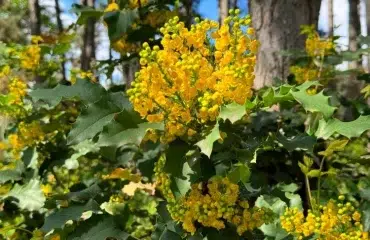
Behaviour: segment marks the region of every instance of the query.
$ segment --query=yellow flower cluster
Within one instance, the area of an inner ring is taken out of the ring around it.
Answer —
[[[135,9],[141,7],[142,7],[148,4],[149,1],[147,0],[129,0],[129,6],[131,9]]]
[[[212,227],[217,229],[221,229],[225,228],[225,221],[235,225],[237,229],[238,234],[242,235],[244,232],[252,230],[259,227],[265,223],[269,223],[272,219],[272,213],[269,209],[255,207],[250,208],[248,202],[239,200],[239,186],[233,183],[227,178],[216,177],[212,179],[205,185],[201,183],[193,184],[189,193],[183,198],[175,199],[170,187],[171,184],[170,175],[163,171],[165,163],[165,158],[163,155],[156,164],[154,171],[155,171],[156,186],[162,193],[168,203],[167,207],[173,219],[178,222],[182,223],[183,228],[188,232],[194,234],[196,230],[195,224],[196,222],[206,227]]]
[[[27,70],[31,70],[32,71],[36,70],[39,65],[39,64],[41,57],[41,49],[38,44],[37,42],[26,47],[20,54],[21,67]]]
[[[6,100],[5,104],[0,104],[0,114],[13,117],[21,116],[25,113],[23,100],[24,98],[27,94],[27,84],[21,79],[17,77],[14,77],[10,79],[8,86],[8,92],[6,95],[2,95]]]
[[[240,12],[238,10],[225,20],[225,24],[220,27],[216,21],[205,20],[191,26],[189,31],[177,16],[160,29],[164,36],[161,42],[163,49],[158,46],[151,48],[146,42],[143,46],[144,49],[140,52],[142,69],[137,73],[131,89],[127,91],[136,111],[150,122],[156,122],[165,121],[165,133],[161,140],[166,143],[173,140],[179,136],[186,136],[190,137],[196,133],[201,126],[208,123],[212,124],[216,120],[221,105],[236,102],[242,105],[252,94],[252,88],[254,77],[253,73],[256,60],[256,53],[259,43],[254,38],[254,30],[250,28],[245,30],[250,23],[250,17],[240,18],[236,15]]]
[[[302,83],[307,81],[320,80],[320,78],[330,78],[331,74],[330,70],[321,68],[314,63],[313,61],[317,61],[322,62],[325,56],[330,55],[334,50],[335,46],[334,42],[332,38],[324,39],[320,38],[319,34],[314,30],[316,29],[310,26],[305,26],[302,31],[302,34],[307,34],[307,38],[305,44],[305,50],[308,56],[312,57],[314,59],[310,63],[304,66],[298,66],[298,65],[290,67],[290,72],[295,75],[295,79],[298,83]]]
[[[306,237],[312,236],[315,234],[320,237],[317,239],[334,240],[365,240],[369,239],[368,233],[363,231],[363,226],[361,223],[361,215],[350,202],[345,203],[341,201],[339,202],[331,200],[324,206],[320,205],[320,209],[316,211],[309,210],[306,218],[302,212],[296,208],[287,208],[283,216],[280,217],[282,227],[289,233],[293,235],[298,239],[303,239]]]
[[[159,10],[157,11],[149,12],[146,16],[144,20],[141,22],[144,24],[146,24],[154,28],[161,26],[170,19],[174,17],[178,14],[176,11],[163,10]]]
[[[18,132],[13,134],[8,135],[8,144],[3,148],[10,149],[11,149],[11,153],[14,159],[18,160],[19,158],[20,160],[22,150],[26,147],[30,147],[35,146],[39,143],[40,143],[45,139],[45,135],[41,127],[39,122],[34,121],[30,123],[20,122],[18,126]]]
[[[79,69],[72,69],[71,72],[71,76],[70,81],[72,85],[76,83],[77,79],[77,78],[90,80],[92,82],[96,82],[96,79],[94,75],[91,71],[83,71]]]

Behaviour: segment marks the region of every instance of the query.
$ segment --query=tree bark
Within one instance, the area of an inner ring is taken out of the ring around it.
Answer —
[[[83,44],[81,58],[81,68],[84,72],[90,69],[90,66],[92,61],[95,57],[95,19],[91,18],[89,18],[85,26],[83,37]],[[82,0],[84,6],[94,7],[94,0]]]
[[[228,0],[218,0],[219,16],[219,23],[222,24],[227,16],[228,16]]]
[[[370,0],[365,0],[366,6],[366,22],[367,36],[370,37]],[[368,56],[367,71],[369,74],[370,72],[370,56]],[[369,45],[368,47],[370,47]]]
[[[185,11],[186,17],[185,25],[186,25],[189,29],[192,23],[192,19],[193,5],[193,0],[184,0],[183,4],[184,4]]]
[[[359,6],[360,0],[349,0],[349,27],[348,31],[349,35],[349,50],[352,51],[356,51],[359,49],[359,45],[357,39],[357,38],[361,33],[361,26],[359,12]],[[349,63],[349,68],[352,69],[360,67],[362,62],[361,60],[359,61],[353,61]]]
[[[286,51],[296,49],[303,49],[305,44],[305,37],[299,34],[301,25],[315,24],[317,26],[321,0],[250,0],[249,7],[252,17],[252,24],[256,31],[257,38],[260,42],[260,48],[257,57],[257,64],[255,70],[255,88],[259,89],[265,86],[271,86],[278,82],[278,79],[285,80],[289,73],[289,69],[290,59],[281,55],[282,50]]]
[[[333,5],[333,0],[328,0],[328,33],[329,37],[333,37],[334,35],[334,22]]]
[[[28,4],[30,21],[31,35],[40,35],[41,33],[41,12],[39,2],[38,0],[28,0]]]
[[[237,7],[238,3],[237,5],[238,1],[236,0],[229,0],[229,9],[236,9],[238,6]]]
[[[64,30],[63,23],[61,19],[61,11],[59,3],[59,0],[55,0],[55,7],[57,23],[59,34],[62,34]],[[63,58],[61,63],[62,73],[62,81],[64,82],[66,81],[66,77],[65,60],[65,56],[63,53],[62,58]]]

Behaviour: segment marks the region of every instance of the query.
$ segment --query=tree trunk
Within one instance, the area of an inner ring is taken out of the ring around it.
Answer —
[[[90,65],[92,61],[95,57],[95,19],[91,18],[86,22],[85,28],[83,36],[83,44],[81,56],[81,68],[84,72],[90,69]],[[94,0],[83,0],[83,5],[87,6],[94,7]]]
[[[366,22],[367,36],[370,37],[370,0],[365,0],[366,6]],[[370,56],[368,56],[367,71],[369,74],[370,72]],[[370,47],[369,45],[368,47]]]
[[[333,37],[334,35],[334,22],[333,5],[333,0],[328,0],[328,33],[329,37]]]
[[[28,4],[30,21],[31,27],[30,25],[31,31],[31,35],[40,35],[41,33],[41,14],[39,2],[38,0],[28,0]]]
[[[55,5],[56,15],[57,23],[59,34],[62,34],[64,30],[63,25],[61,18],[61,11],[59,3],[59,0],[55,0]],[[62,73],[62,81],[64,82],[66,81],[66,77],[65,60],[65,56],[63,53],[62,58],[63,58],[61,63]]]
[[[222,24],[227,16],[228,16],[228,0],[218,0],[219,16],[219,23]]]
[[[238,3],[237,5],[238,1],[236,0],[229,0],[229,9],[236,9],[238,6],[237,7]]]
[[[192,23],[192,19],[193,5],[193,1],[191,0],[184,0],[183,4],[184,4],[185,11],[186,17],[185,24],[189,29]]]
[[[349,30],[348,28],[349,36],[349,50],[352,51],[356,51],[359,49],[359,45],[357,41],[357,37],[361,34],[361,28],[359,12],[359,6],[360,0],[349,0]],[[361,61],[353,61],[349,63],[349,68],[352,69],[357,68],[361,66]]]
[[[305,44],[305,37],[299,34],[301,25],[314,24],[317,26],[321,0],[250,0],[249,8],[252,16],[252,24],[256,31],[257,38],[260,42],[260,48],[257,57],[257,64],[255,70],[255,88],[259,89],[265,86],[271,86],[278,82],[278,79],[285,80],[289,73],[289,67],[290,59],[281,55],[281,51],[297,49],[303,49]]]

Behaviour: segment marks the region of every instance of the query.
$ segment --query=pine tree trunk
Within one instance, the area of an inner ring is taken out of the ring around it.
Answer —
[[[30,21],[31,35],[40,35],[41,33],[41,14],[39,2],[38,0],[28,0],[28,5],[29,15]]]
[[[334,35],[334,22],[333,5],[333,0],[328,0],[328,33],[329,37],[333,37]]]
[[[92,61],[95,57],[95,19],[91,18],[89,18],[85,26],[83,37],[83,44],[81,58],[81,68],[84,72],[90,69],[90,66]],[[94,0],[83,0],[83,5],[91,7],[94,7]]]
[[[366,22],[367,36],[370,37],[370,0],[365,0],[366,6]],[[368,56],[367,71],[369,74],[370,72],[370,56]]]
[[[59,0],[55,0],[55,7],[57,23],[59,34],[62,34],[64,30],[63,25],[61,18],[61,8],[60,10]],[[63,58],[61,63],[62,73],[62,81],[64,82],[66,81],[66,77],[65,60],[65,56],[63,53],[62,58]]]
[[[192,23],[192,19],[193,5],[193,0],[184,0],[184,4],[186,17],[185,24],[188,27],[190,27]]]
[[[228,0],[218,0],[219,16],[219,23],[222,24],[227,16],[228,16]]]
[[[359,45],[357,41],[357,37],[361,34],[361,28],[359,12],[359,6],[360,0],[349,0],[349,30],[348,28],[349,36],[349,50],[352,51],[356,51],[359,49]],[[352,69],[357,68],[361,66],[361,61],[353,61],[349,63],[349,68]]]
[[[250,0],[249,7],[252,18],[252,23],[256,31],[257,38],[260,42],[260,47],[257,59],[257,63],[255,71],[255,88],[259,89],[265,86],[271,86],[278,82],[278,79],[285,80],[289,73],[289,67],[290,61],[289,57],[282,56],[281,51],[297,49],[304,49],[305,37],[299,34],[301,25],[314,24],[317,26],[321,0]]]

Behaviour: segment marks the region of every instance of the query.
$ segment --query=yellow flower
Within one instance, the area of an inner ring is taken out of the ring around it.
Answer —
[[[138,72],[131,88],[127,92],[135,110],[150,122],[165,121],[165,129],[161,142],[169,142],[179,137],[191,137],[195,134],[194,129],[200,129],[206,124],[213,124],[217,119],[221,106],[233,102],[244,104],[245,100],[251,97],[254,77],[254,68],[256,61],[256,54],[259,44],[245,29],[248,17],[244,18],[233,16],[228,18],[228,23],[221,26],[215,21],[205,20],[194,25],[187,29],[177,16],[165,24],[160,30],[163,35],[162,44],[162,49],[158,46],[150,47],[148,43],[143,44],[143,49],[140,53],[142,69]],[[250,34],[254,30],[249,30]]]
[[[119,5],[114,1],[113,1],[105,8],[104,12],[109,12],[116,11],[120,10]]]
[[[21,67],[27,70],[36,70],[39,64],[41,56],[41,48],[36,44],[32,45],[27,46],[20,54],[21,66]]]

